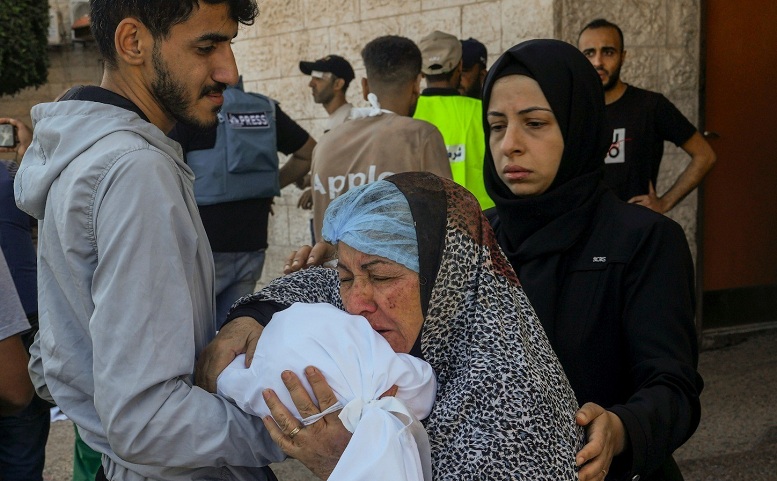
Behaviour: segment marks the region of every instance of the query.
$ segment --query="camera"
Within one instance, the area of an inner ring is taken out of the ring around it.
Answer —
[[[12,148],[16,146],[18,142],[18,137],[16,131],[16,127],[11,124],[0,124],[0,147]]]

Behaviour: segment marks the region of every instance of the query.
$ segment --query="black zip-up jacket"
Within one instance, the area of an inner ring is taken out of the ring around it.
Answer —
[[[642,481],[683,479],[671,457],[672,452],[690,437],[698,425],[700,417],[699,395],[704,383],[697,372],[698,352],[694,320],[695,305],[693,263],[683,230],[677,223],[644,207],[620,202],[611,191],[606,191],[600,198],[586,230],[572,247],[560,254],[559,262],[549,264],[564,270],[562,286],[556,292],[554,316],[539,316],[580,403],[594,402],[618,415],[625,425],[630,449],[613,460],[608,480],[632,479],[639,474]],[[532,304],[543,304],[556,286],[543,285],[559,277],[553,273],[543,276],[526,276],[522,265],[513,265]],[[502,227],[494,209],[487,214],[494,230],[498,233]],[[552,224],[543,228],[559,230],[543,234],[565,236],[565,227]]]

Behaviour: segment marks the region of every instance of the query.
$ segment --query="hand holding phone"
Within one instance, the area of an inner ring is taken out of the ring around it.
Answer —
[[[0,117],[0,152],[15,152],[17,162],[21,159],[32,142],[33,136],[33,130],[23,122],[14,118],[6,118]]]
[[[0,124],[0,147],[11,149],[13,149],[17,146],[18,142],[18,136],[16,126],[9,123]]]

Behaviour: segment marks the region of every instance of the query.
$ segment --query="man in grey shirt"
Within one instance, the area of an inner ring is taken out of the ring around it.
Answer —
[[[178,120],[203,127],[213,124],[223,101],[223,89],[239,80],[230,43],[237,34],[239,23],[252,24],[257,10],[255,0],[184,0],[177,2],[114,0],[91,0],[92,30],[105,65],[101,86],[74,87],[58,102],[34,106],[35,137],[21,164],[14,186],[17,205],[39,220],[39,336],[31,351],[33,380],[41,395],[47,392],[76,426],[85,443],[104,455],[97,479],[137,481],[151,479],[178,481],[197,479],[266,480],[270,475],[263,467],[284,457],[260,423],[225,400],[192,385],[196,357],[214,335],[214,265],[193,192],[194,176],[184,161],[181,146],[166,136]]]

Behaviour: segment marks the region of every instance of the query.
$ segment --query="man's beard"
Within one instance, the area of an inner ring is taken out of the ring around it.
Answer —
[[[314,102],[319,104],[326,105],[332,101],[335,97],[334,88],[334,79],[330,78],[328,83],[323,86],[321,90],[317,91],[314,91],[313,98],[314,96]]]
[[[156,77],[151,85],[152,93],[164,110],[177,121],[199,128],[206,128],[214,126],[217,122],[217,114],[220,108],[214,106],[212,118],[205,120],[197,118],[192,111],[192,103],[186,99],[186,90],[184,85],[175,81],[162,58],[156,44],[152,53],[152,62]],[[226,88],[225,84],[218,83],[213,86],[206,87],[199,93],[198,100],[212,92],[222,92]]]
[[[609,91],[613,89],[617,85],[619,81],[621,66],[619,66],[609,75],[608,80],[603,86],[603,91]]]
[[[469,85],[469,86],[465,92],[463,92],[463,95],[473,98],[482,100],[482,92],[480,82],[476,81]]]
[[[334,90],[328,89],[317,93],[314,97],[314,101],[319,104],[326,105],[330,103],[334,98]]]

